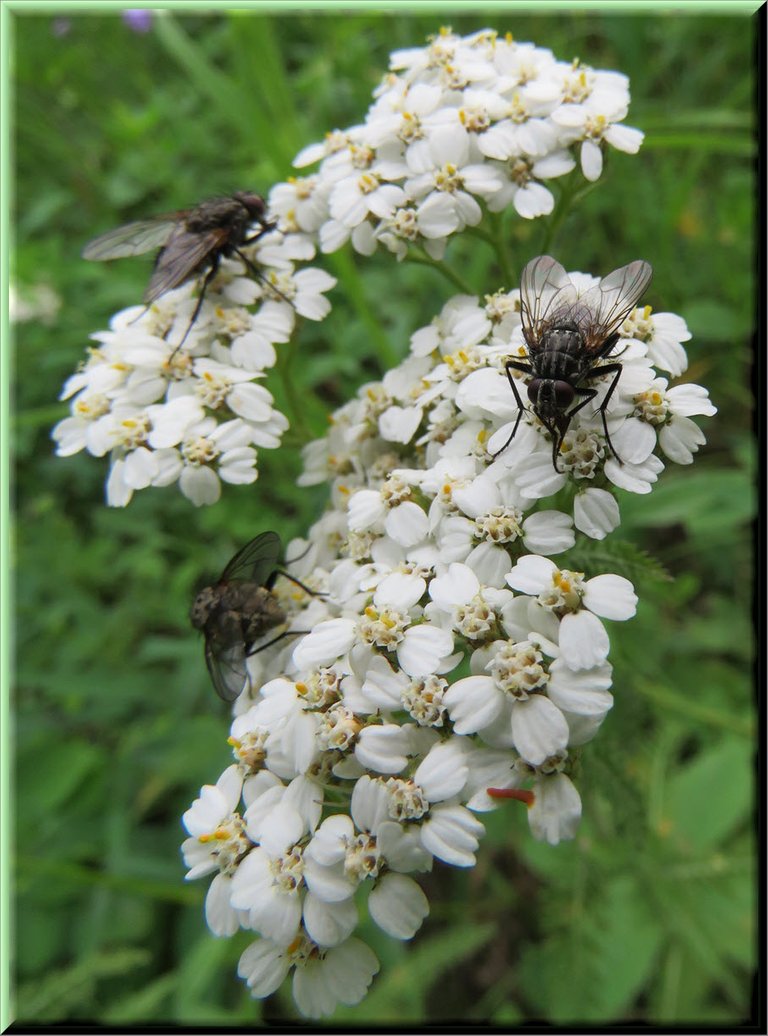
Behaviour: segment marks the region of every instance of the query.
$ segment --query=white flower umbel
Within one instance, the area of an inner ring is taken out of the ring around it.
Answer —
[[[237,762],[185,817],[190,836],[183,849],[193,877],[218,871],[207,897],[208,925],[219,935],[244,927],[262,936],[244,953],[239,970],[256,996],[267,996],[293,971],[293,993],[300,1012],[319,1017],[362,997],[378,965],[355,935],[363,910],[392,938],[412,939],[430,910],[418,876],[434,866],[473,867],[484,828],[474,813],[525,802],[531,834],[553,845],[575,835],[583,809],[572,765],[576,750],[596,736],[613,703],[607,622],[629,621],[638,603],[631,582],[616,572],[588,572],[568,559],[579,533],[602,540],[619,524],[618,493],[651,491],[666,458],[687,464],[704,438],[692,418],[715,412],[704,388],[670,384],[652,368],[646,330],[620,341],[621,372],[607,420],[621,463],[610,451],[599,416],[588,407],[574,414],[555,470],[549,433],[527,408],[514,440],[499,453],[519,413],[503,364],[507,356],[526,356],[515,292],[451,299],[432,323],[412,334],[410,356],[334,414],[327,439],[307,446],[304,484],[330,483],[330,508],[309,531],[298,573],[320,592],[291,620],[297,636],[250,659],[252,689],[237,702],[230,740]],[[97,418],[90,441],[105,450],[114,434],[136,439],[131,479],[139,480],[154,456],[184,452],[184,444],[254,424],[268,403],[257,384],[240,378],[230,356],[192,360],[208,394],[175,392],[158,417],[151,402]],[[218,426],[207,407],[218,393],[238,414]],[[351,945],[357,970],[346,988],[335,976]],[[597,279],[576,273],[571,278],[581,293]],[[120,376],[109,374],[95,387],[106,393]],[[566,488],[567,511],[551,496]]]
[[[588,182],[600,178],[605,148],[636,154],[644,138],[641,131],[623,125],[630,101],[628,78],[620,73],[595,70],[577,61],[557,61],[548,50],[485,30],[461,37],[444,28],[424,47],[395,53],[363,124],[330,133],[323,142],[303,149],[293,163],[300,169],[320,162],[315,174],[275,186],[269,200],[285,228],[315,235],[323,252],[333,252],[349,241],[360,254],[370,255],[381,243],[401,260],[415,247],[434,259],[442,258],[449,237],[479,223],[485,208],[495,213],[511,207],[526,221],[550,214],[556,199],[546,184],[578,168]]]
[[[315,246],[303,235],[270,232],[242,250],[261,272],[257,280],[237,261],[223,260],[193,323],[200,285],[193,281],[164,294],[147,308],[133,307],[114,315],[108,332],[98,333],[81,370],[67,381],[61,398],[71,400],[71,414],[52,430],[59,456],[69,456],[84,449],[96,456],[110,455],[106,501],[112,506],[126,506],[137,490],[177,483],[183,494],[196,506],[213,504],[221,496],[221,484],[250,484],[258,478],[257,450],[278,448],[289,423],[261,381],[277,361],[276,346],[289,341],[298,316],[321,321],[331,308],[324,294],[336,281],[326,272],[310,268],[295,270],[295,262],[312,258]]]

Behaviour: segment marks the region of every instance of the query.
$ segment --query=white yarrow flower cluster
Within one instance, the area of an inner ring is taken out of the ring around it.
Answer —
[[[298,316],[320,321],[331,308],[324,294],[336,280],[320,269],[294,267],[314,256],[314,246],[305,236],[271,231],[243,250],[264,276],[254,279],[238,260],[223,260],[193,323],[200,287],[194,280],[164,294],[148,307],[133,306],[114,315],[108,331],[96,333],[87,359],[65,385],[60,398],[71,400],[71,413],[52,430],[59,456],[69,456],[84,449],[96,457],[110,455],[107,501],[110,506],[126,506],[136,490],[178,483],[183,494],[197,506],[217,502],[222,483],[247,484],[257,480],[257,450],[278,448],[289,423],[262,382],[277,359],[276,348],[290,339]]]
[[[275,186],[270,196],[271,207],[286,227],[318,236],[323,252],[334,252],[349,240],[358,252],[369,256],[381,244],[402,259],[415,244],[433,258],[442,258],[449,236],[481,222],[484,206],[493,213],[512,207],[521,218],[532,219],[552,213],[556,199],[547,184],[580,166],[584,178],[593,182],[600,177],[607,147],[633,154],[639,150],[644,134],[623,124],[630,101],[628,77],[618,72],[596,70],[578,61],[557,61],[550,51],[484,30],[461,38],[445,28],[424,47],[395,52],[363,123],[328,134],[323,142],[304,148],[293,163],[300,169],[320,162],[318,172]]]
[[[188,878],[214,873],[206,903],[207,922],[218,935],[243,927],[259,937],[241,957],[239,971],[255,997],[267,996],[290,974],[300,1012],[315,1017],[362,999],[379,965],[355,934],[363,902],[372,920],[392,938],[412,939],[430,908],[417,876],[439,864],[472,867],[484,828],[476,814],[498,807],[501,796],[525,801],[531,833],[553,845],[576,834],[582,802],[573,779],[573,754],[594,737],[611,706],[610,624],[631,619],[638,602],[631,582],[617,573],[585,573],[558,557],[576,545],[576,531],[600,540],[618,524],[617,488],[647,493],[663,467],[656,446],[669,459],[687,464],[704,437],[690,416],[715,413],[704,389],[689,383],[671,387],[652,367],[685,367],[681,342],[689,337],[682,319],[662,313],[658,327],[649,306],[630,314],[616,348],[623,369],[607,415],[611,438],[626,461],[613,458],[598,414],[602,394],[573,418],[555,471],[549,433],[527,408],[515,439],[497,454],[519,413],[503,366],[506,356],[525,356],[517,292],[451,298],[431,324],[413,333],[409,357],[335,413],[328,436],[306,447],[303,485],[330,482],[331,507],[289,554],[298,556],[294,573],[323,591],[294,616],[292,628],[309,630],[249,658],[251,686],[236,703],[231,736],[236,762],[185,814]],[[565,511],[544,500],[568,484],[575,503]],[[597,279],[572,273],[578,289],[585,292]]]

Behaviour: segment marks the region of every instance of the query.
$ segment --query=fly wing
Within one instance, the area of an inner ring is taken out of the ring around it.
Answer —
[[[263,587],[277,566],[282,549],[280,538],[277,533],[269,531],[261,534],[249,542],[233,557],[224,570],[220,582],[226,582],[239,579],[254,582]]]
[[[185,224],[177,223],[174,227],[158,257],[157,263],[144,296],[144,302],[150,304],[166,292],[186,282],[205,259],[215,252],[227,241],[228,229],[219,227],[203,233],[187,231]]]
[[[138,255],[160,248],[166,245],[183,213],[178,213],[129,223],[102,234],[88,243],[81,252],[84,259],[95,261],[105,261],[113,259]]]
[[[652,275],[652,266],[643,260],[636,260],[614,271],[601,280],[599,284],[579,299],[579,307],[591,314],[587,325],[584,329],[585,348],[591,352],[599,351],[607,339],[618,329],[635,306],[650,282]]]
[[[216,647],[214,642],[207,638],[205,644],[205,661],[215,689],[220,698],[228,702],[234,701],[241,694],[249,680],[246,665],[246,651],[244,643],[237,643],[226,648]]]
[[[529,349],[535,351],[540,344],[540,338],[545,324],[550,323],[557,314],[565,312],[571,308],[576,299],[576,290],[562,265],[550,256],[544,255],[531,260],[522,271],[520,286],[521,314],[523,333]]]

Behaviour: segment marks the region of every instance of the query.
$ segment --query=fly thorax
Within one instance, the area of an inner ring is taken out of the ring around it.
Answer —
[[[581,357],[584,351],[584,344],[582,336],[574,325],[552,328],[543,334],[539,358],[540,362],[537,368],[537,373],[545,376],[556,377],[574,373],[579,369]],[[556,366],[551,372],[547,368],[547,361]]]
[[[263,587],[249,587],[249,592],[243,603],[243,610],[247,619],[246,640],[252,640],[285,621],[285,613],[272,593]]]

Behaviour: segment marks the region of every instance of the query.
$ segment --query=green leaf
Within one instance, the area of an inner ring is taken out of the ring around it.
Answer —
[[[595,993],[594,1018],[618,1018],[628,1014],[633,1002],[650,978],[662,942],[662,930],[645,897],[631,878],[623,877],[615,880],[609,885],[597,919],[593,940],[596,953],[595,966],[598,979]]]
[[[429,939],[423,939],[409,950],[398,963],[391,963],[374,981],[371,991],[361,1004],[353,1008],[339,1007],[334,1014],[334,1020],[375,1020],[378,1024],[409,1021],[416,1022],[424,1018],[424,999],[427,992],[446,970],[464,961],[489,941],[496,928],[492,924],[457,926]]]
[[[79,739],[57,741],[46,738],[44,742],[38,742],[27,747],[19,763],[18,781],[19,789],[19,810],[22,815],[34,816],[39,812],[48,813],[61,808],[65,802],[73,796],[85,780],[103,766],[105,753],[99,746]]]
[[[178,981],[178,973],[174,971],[158,978],[137,991],[116,1000],[102,1015],[100,1020],[107,1025],[118,1025],[132,1022],[138,1019],[151,1019],[156,1020],[165,1016],[162,1007],[172,994]]]
[[[70,1017],[73,1008],[83,1011],[81,1004],[93,997],[98,981],[102,978],[125,975],[145,965],[149,957],[148,951],[132,948],[120,948],[113,950],[105,950],[84,959],[72,967],[60,970],[20,986],[17,995],[17,1014],[19,1021],[60,1019]]]
[[[714,470],[692,473],[678,472],[674,478],[655,486],[652,502],[644,499],[621,502],[625,525],[660,527],[677,523],[685,524],[693,536],[722,535],[751,519],[755,513],[756,496],[754,483],[745,471],[738,470]]]
[[[743,337],[749,332],[750,324],[748,312],[740,310],[714,299],[704,299],[685,305],[685,317],[689,328],[695,339],[707,341],[729,341]]]
[[[662,823],[668,837],[684,850],[695,853],[715,848],[732,832],[747,821],[753,805],[754,785],[749,745],[739,738],[727,737],[714,747],[700,755],[673,776],[668,783]]]
[[[590,576],[605,572],[609,572],[621,575],[633,582],[652,581],[670,581],[672,577],[661,561],[629,541],[615,540],[596,541],[580,538],[576,545],[568,554],[568,564],[575,563]]]

